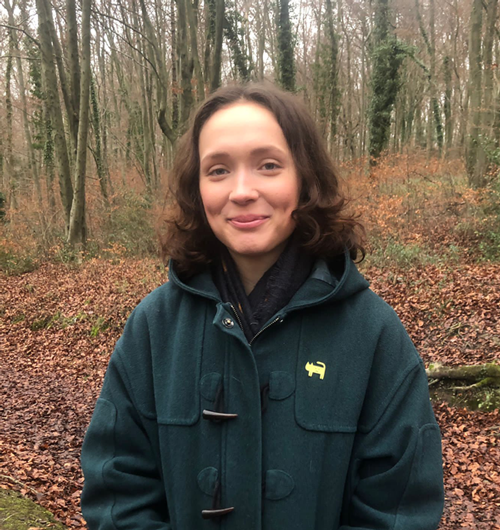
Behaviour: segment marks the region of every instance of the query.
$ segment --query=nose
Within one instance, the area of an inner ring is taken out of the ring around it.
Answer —
[[[240,204],[245,204],[249,202],[254,201],[258,198],[259,194],[258,190],[255,185],[255,182],[248,170],[242,169],[235,174],[233,181],[234,185],[230,193],[229,199],[233,202]]]

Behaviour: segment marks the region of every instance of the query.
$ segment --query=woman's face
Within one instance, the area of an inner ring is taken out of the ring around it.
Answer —
[[[272,112],[254,102],[242,102],[233,104],[214,113],[201,129],[199,141],[200,171],[199,185],[201,197],[209,224],[216,237],[227,247],[236,261],[240,257],[257,257],[274,262],[279,256],[295,227],[292,213],[298,205],[299,193],[299,181],[294,161],[281,128]]]

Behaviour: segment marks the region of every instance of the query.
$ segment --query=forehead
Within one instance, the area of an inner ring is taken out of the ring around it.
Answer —
[[[284,134],[273,113],[265,107],[253,102],[238,102],[220,109],[209,118],[200,131],[199,144],[199,151],[202,153],[213,148],[225,147],[232,148],[243,147],[255,148],[258,143],[265,145],[270,142],[282,148],[288,148]]]

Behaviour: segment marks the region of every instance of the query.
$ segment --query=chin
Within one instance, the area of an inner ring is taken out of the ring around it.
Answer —
[[[230,250],[236,254],[241,256],[252,257],[258,257],[266,254],[270,251],[266,248],[252,247],[229,247]]]
[[[257,242],[255,244],[239,245],[234,245],[228,246],[228,249],[235,254],[243,257],[253,258],[266,257],[275,252],[279,253],[278,249],[281,245],[267,245]]]

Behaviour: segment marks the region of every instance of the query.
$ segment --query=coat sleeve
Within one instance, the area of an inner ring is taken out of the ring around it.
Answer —
[[[402,341],[418,361],[404,369],[402,377],[386,402],[382,398],[382,390],[367,396],[369,414],[377,417],[375,422],[360,430],[356,435],[345,494],[341,530],[434,530],[438,527],[444,504],[441,439],[440,432],[430,403],[427,379],[423,364],[404,331]],[[385,380],[386,392],[390,384]]]
[[[124,334],[118,343],[109,363],[101,394],[97,402],[92,419],[84,440],[81,457],[81,462],[85,480],[81,500],[82,512],[90,530],[140,529],[149,530],[170,530],[165,490],[155,451],[157,432],[155,421],[142,415],[136,406],[126,368],[130,369],[127,354],[142,343],[142,350],[147,349],[147,345],[135,336],[131,324],[127,323]],[[132,335],[127,342],[126,335]]]

